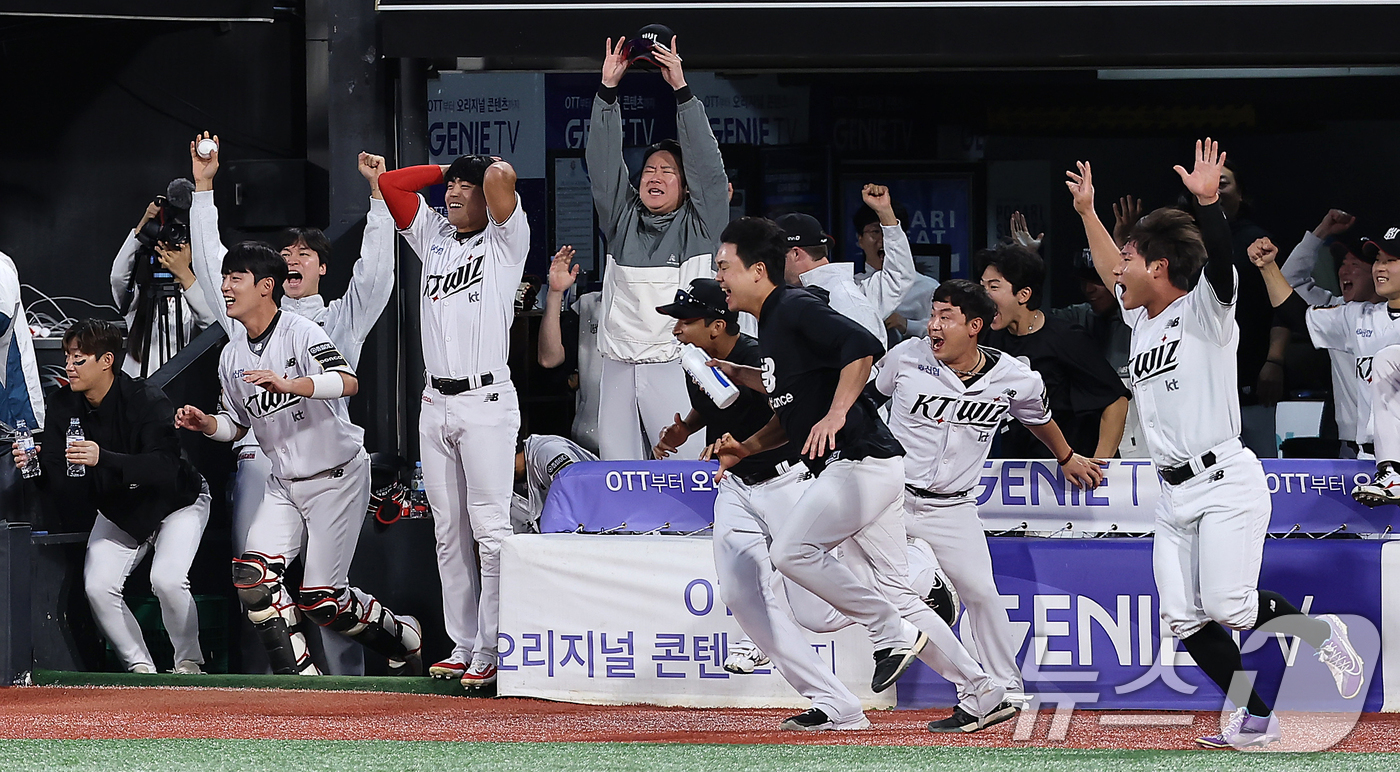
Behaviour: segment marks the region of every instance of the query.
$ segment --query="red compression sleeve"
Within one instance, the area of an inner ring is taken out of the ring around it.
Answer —
[[[383,173],[379,179],[380,190],[398,228],[403,229],[411,225],[418,210],[418,200],[417,191],[429,186],[441,183],[444,179],[441,167],[434,165],[423,165],[404,168]]]

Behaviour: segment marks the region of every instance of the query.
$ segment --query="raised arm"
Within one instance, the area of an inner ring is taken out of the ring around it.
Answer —
[[[514,212],[517,204],[516,186],[517,176],[512,166],[503,160],[497,160],[483,174],[483,192],[486,198],[488,214],[492,221],[498,225],[504,224]]]
[[[429,186],[439,184],[443,181],[443,167],[436,165],[421,165],[383,172],[378,178],[378,184],[382,195],[398,229],[408,229],[413,223],[419,209],[421,200],[418,191]]]
[[[1217,299],[1224,305],[1233,304],[1235,297],[1235,280],[1232,236],[1228,221],[1219,203],[1218,189],[1227,154],[1218,150],[1218,143],[1208,137],[1196,143],[1194,168],[1189,174],[1180,164],[1174,167],[1185,186],[1196,198],[1195,215],[1207,253],[1207,261],[1203,271],[1203,278],[1210,282]]]
[[[203,281],[196,282],[214,319],[231,335],[233,322],[228,318],[222,294],[222,260],[227,251],[221,241],[219,233],[218,212],[214,202],[213,181],[219,167],[219,151],[217,146],[206,160],[197,154],[197,144],[203,139],[211,137],[207,131],[190,142],[190,152],[195,188],[190,215],[190,241],[192,269],[197,277],[204,277]],[[212,139],[217,143],[218,139],[216,134]]]
[[[882,321],[888,319],[914,285],[917,274],[908,238],[894,212],[892,199],[888,187],[868,183],[862,190],[863,201],[878,215],[881,226],[885,256],[883,267],[861,285],[862,290],[871,302]]]
[[[637,192],[631,186],[622,150],[623,136],[621,111],[617,98],[617,87],[628,66],[624,39],[620,38],[615,47],[610,37],[606,43],[601,86],[594,101],[585,150],[585,159],[594,204],[605,240],[611,242],[615,235],[619,220]]]
[[[394,220],[382,195],[379,180],[386,170],[386,163],[383,157],[363,152],[359,156],[359,171],[370,184],[371,193],[359,258],[353,265],[349,285],[343,297],[331,302],[330,307],[334,313],[342,313],[347,315],[352,336],[358,341],[365,340],[392,296],[395,277],[395,237]]]
[[[129,300],[127,293],[134,268],[135,255],[139,247],[136,235],[148,222],[159,214],[159,207],[152,201],[147,207],[137,226],[127,236],[114,259],[110,275],[110,282],[114,301],[124,312]]]
[[[1094,193],[1091,163],[1076,161],[1078,172],[1068,171],[1066,184],[1073,197],[1074,208],[1081,215],[1095,268],[1106,287],[1114,287],[1116,281],[1114,272],[1121,260],[1121,253],[1112,236],[1094,211]]]
[[[1329,305],[1342,301],[1340,297],[1317,285],[1312,275],[1315,268],[1319,252],[1327,240],[1348,230],[1355,223],[1355,217],[1341,210],[1331,208],[1315,229],[1306,233],[1280,268],[1285,279],[1311,305]]]
[[[669,48],[658,43],[653,49],[653,56],[660,67],[662,76],[673,89],[677,104],[677,138],[682,150],[682,162],[689,195],[701,217],[709,236],[717,242],[720,234],[729,221],[728,179],[725,172],[724,161],[703,105],[692,93],[685,80],[681,59],[674,35]]]
[[[562,306],[568,290],[574,285],[581,269],[579,265],[571,265],[576,251],[572,246],[566,245],[556,253],[547,274],[548,289],[539,334],[537,359],[540,365],[545,368],[559,367],[566,359],[566,353],[562,340],[562,326],[561,322]]]

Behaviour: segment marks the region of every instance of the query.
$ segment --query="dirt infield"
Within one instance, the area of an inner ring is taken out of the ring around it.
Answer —
[[[893,745],[953,745],[969,747],[1036,747],[1119,749],[1179,749],[1192,747],[1192,739],[1214,728],[1217,714],[1077,711],[1059,741],[1049,711],[1042,712],[1033,727],[1010,722],[974,735],[932,735],[924,729],[926,722],[947,715],[948,711],[870,711],[871,731],[802,733],[775,730],[790,710],[690,709],[637,706],[586,706],[521,699],[477,700],[429,695],[309,691],[175,688],[30,687],[0,689],[0,737],[11,739],[141,739],[154,738],[499,741],[583,741]],[[1344,751],[1400,751],[1400,715],[1369,714],[1333,749]],[[1323,722],[1307,716],[1284,716],[1285,739],[1320,731]],[[1158,726],[1122,726],[1146,716]]]

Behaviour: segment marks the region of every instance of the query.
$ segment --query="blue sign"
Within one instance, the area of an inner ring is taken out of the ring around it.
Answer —
[[[713,525],[716,462],[667,461],[578,462],[559,473],[551,485],[540,521],[541,533],[688,533],[706,530]]]

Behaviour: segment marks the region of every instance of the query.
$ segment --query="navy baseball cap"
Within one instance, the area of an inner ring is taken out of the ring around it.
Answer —
[[[1373,261],[1376,259],[1378,252],[1383,252],[1393,257],[1400,257],[1400,227],[1389,227],[1380,239],[1365,239],[1362,243],[1363,255]]]
[[[648,24],[639,30],[636,36],[627,43],[625,54],[630,63],[634,63],[640,60],[655,65],[656,63],[651,55],[654,47],[659,44],[663,47],[669,47],[675,34],[669,27],[661,24]]]
[[[831,243],[831,239],[824,232],[818,220],[810,215],[802,213],[789,213],[777,217],[775,222],[785,233],[785,243],[787,247],[809,247],[827,245]]]
[[[737,312],[731,311],[728,307],[726,294],[717,280],[705,278],[699,278],[692,281],[689,289],[678,289],[673,302],[656,308],[659,313],[678,319],[720,318],[737,323]]]

